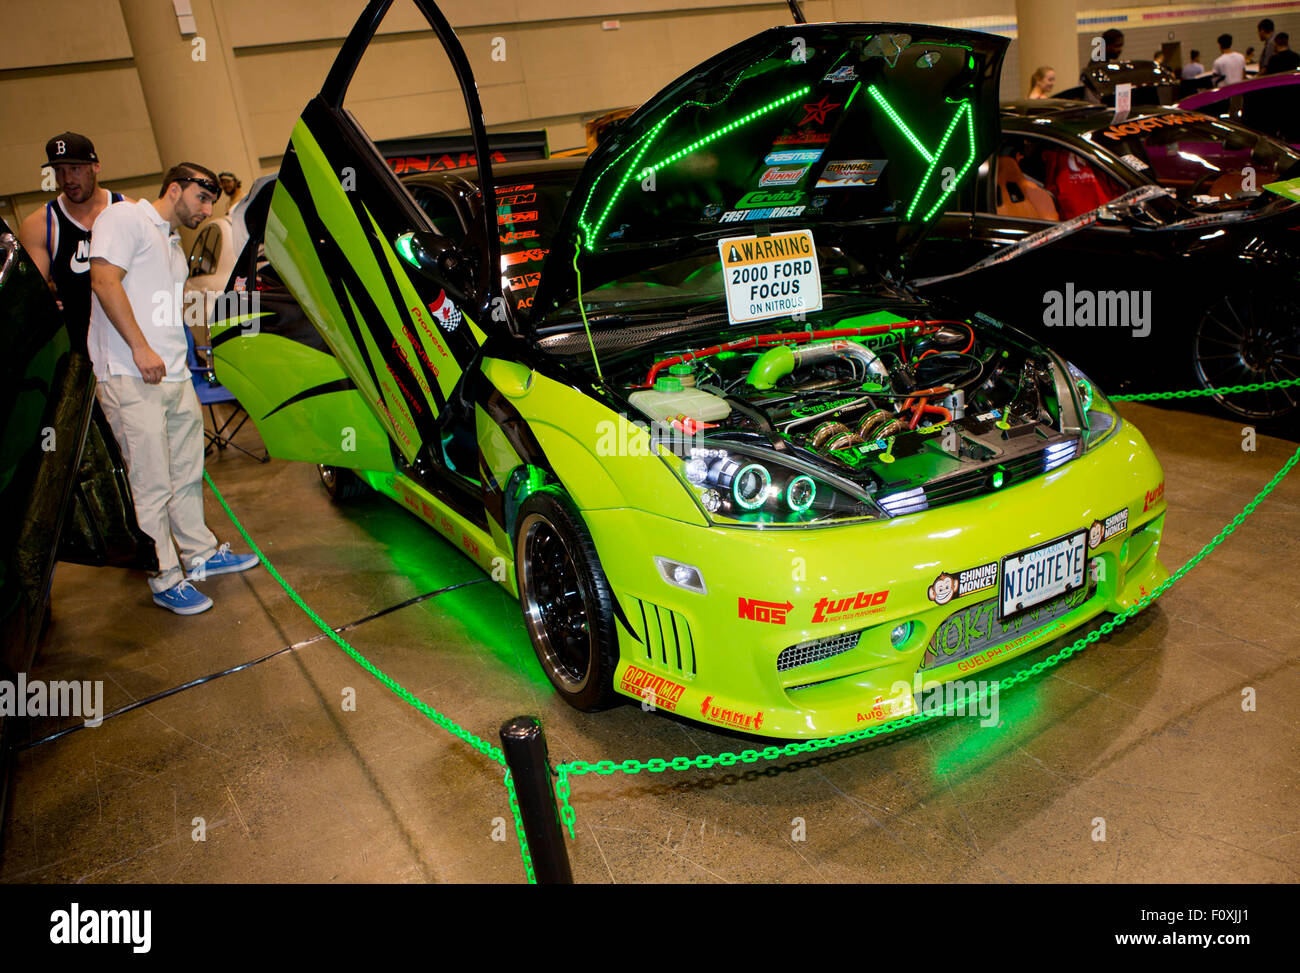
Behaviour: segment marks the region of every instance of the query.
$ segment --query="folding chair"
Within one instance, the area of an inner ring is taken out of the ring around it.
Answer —
[[[214,446],[219,450],[232,447],[263,463],[269,462],[269,453],[258,456],[233,441],[233,437],[237,434],[249,417],[232,392],[219,383],[212,366],[202,364],[197,357],[201,347],[210,362],[212,350],[210,346],[197,346],[191,329],[186,326],[187,350],[187,362],[199,404],[208,409],[212,424],[210,431],[205,424],[204,431],[206,441],[205,454]],[[219,424],[214,409],[215,403],[234,403],[234,409],[226,419]],[[238,419],[233,429],[227,430]]]

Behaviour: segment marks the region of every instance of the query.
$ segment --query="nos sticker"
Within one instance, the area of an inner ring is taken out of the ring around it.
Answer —
[[[804,229],[765,236],[736,237],[720,240],[718,245],[724,274],[728,314],[731,324],[743,323],[820,310],[822,306],[819,268],[811,230]]]

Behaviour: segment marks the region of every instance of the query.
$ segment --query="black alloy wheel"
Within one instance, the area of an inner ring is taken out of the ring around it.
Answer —
[[[1239,292],[1223,296],[1210,306],[1200,320],[1194,338],[1193,353],[1197,379],[1204,388],[1266,383],[1300,378],[1300,305],[1290,296],[1267,292],[1247,295]],[[1273,421],[1295,414],[1300,410],[1300,385],[1259,391],[1217,394],[1212,397],[1231,413],[1243,419],[1258,421]]]
[[[344,503],[359,498],[369,492],[369,486],[350,469],[326,465],[319,463],[317,467],[322,483],[332,500],[337,503]]]
[[[614,627],[613,598],[588,530],[565,497],[547,490],[531,495],[520,508],[515,547],[517,577],[525,625],[543,670],[566,702],[580,710],[589,712],[607,708],[619,700],[611,682],[618,658],[617,633]]]

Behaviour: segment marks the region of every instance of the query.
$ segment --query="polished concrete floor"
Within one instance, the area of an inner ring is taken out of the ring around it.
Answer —
[[[852,749],[727,770],[574,779],[577,837],[569,845],[575,876],[581,882],[1295,882],[1300,875],[1300,832],[1297,828],[1300,692],[1299,469],[1215,552],[1147,614],[1003,700],[1000,727],[957,720]],[[103,679],[107,711],[241,664],[264,660],[15,754],[0,857],[0,882],[518,882],[524,880],[512,827],[500,827],[510,815],[498,767],[396,698],[324,637],[263,569],[204,583],[217,606],[205,615],[180,619],[152,606],[142,574],[60,565],[54,582],[54,618],[30,678]],[[512,714],[537,714],[545,723],[554,760],[694,755],[744,749],[750,742],[626,706],[604,714],[580,715],[560,703],[539,671],[514,603],[464,557],[394,504],[377,497],[345,509],[330,504],[310,466],[229,455],[210,459],[209,471],[265,552],[314,609],[364,653],[427,703],[489,740]],[[1170,507],[1162,559],[1173,570],[1216,533],[1287,459],[1295,445],[1261,436],[1254,452],[1243,451],[1240,423],[1126,404],[1164,463]],[[243,546],[211,495],[208,520],[220,537]],[[37,741],[69,723],[39,719],[22,733]],[[1254,690],[1255,710],[1242,709],[1245,689]]]

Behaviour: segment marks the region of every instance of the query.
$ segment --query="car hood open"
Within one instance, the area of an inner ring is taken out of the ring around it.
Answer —
[[[898,232],[881,234],[880,263],[887,267],[942,209],[951,195],[974,178],[979,161],[994,150],[999,135],[998,88],[1007,39],[988,33],[901,23],[797,24],[770,29],[724,51],[677,79],[644,104],[596,149],[583,170],[563,216],[534,301],[533,321],[576,298],[580,282],[573,265],[575,248],[584,291],[690,253],[723,236],[778,229],[819,228],[888,224]]]

